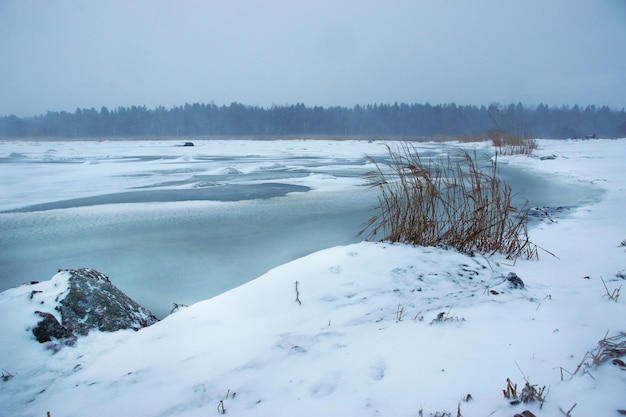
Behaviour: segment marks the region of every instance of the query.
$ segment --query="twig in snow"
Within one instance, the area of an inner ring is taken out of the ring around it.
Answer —
[[[302,304],[299,298],[299,291],[298,286],[299,282],[297,281],[295,281],[296,300],[297,301],[299,305],[303,305]]]
[[[610,292],[605,282],[602,277],[601,275],[600,277],[602,282],[605,288],[607,295],[609,299],[614,301],[617,302],[619,295],[619,291],[621,290],[621,286],[618,288],[614,289],[612,293]]]
[[[570,417],[571,417],[571,412],[577,405],[577,403],[575,403],[567,412],[563,411],[559,406],[559,409],[565,416]]]
[[[527,382],[528,384],[529,380],[528,379],[517,362],[515,360],[514,362],[516,365],[518,369],[522,375],[526,383]]]
[[[404,307],[401,307],[401,305],[399,302],[396,314],[396,321],[398,322],[402,320],[402,317],[404,313]]]

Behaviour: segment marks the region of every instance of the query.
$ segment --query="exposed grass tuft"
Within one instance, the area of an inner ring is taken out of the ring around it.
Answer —
[[[587,374],[591,376],[590,369],[598,366],[606,362],[610,359],[613,359],[612,363],[626,370],[626,364],[619,358],[626,356],[626,332],[621,332],[608,338],[608,332],[602,340],[598,341],[597,347],[591,351],[587,351],[575,370],[571,372],[561,368],[561,380],[564,380],[563,372],[569,373],[571,379],[582,369],[582,374]]]
[[[626,332],[622,332],[612,337],[606,337],[598,342],[597,348],[589,354],[592,359],[592,365],[598,366],[612,358],[617,358],[626,356]]]
[[[487,131],[487,138],[491,140],[493,144],[501,155],[515,155],[519,154],[526,155],[531,155],[538,145],[536,140],[532,138],[525,124],[520,123],[514,124],[510,123],[506,118],[498,113],[497,115],[489,114],[495,128]]]
[[[414,145],[403,143],[395,152],[388,146],[390,161],[388,174],[376,162],[376,170],[367,174],[370,184],[380,190],[376,213],[358,234],[362,235],[369,231],[368,238],[381,238],[385,240],[425,246],[435,246],[440,245],[454,248],[465,253],[479,252],[486,254],[503,253],[512,260],[519,257],[534,258],[538,257],[537,246],[531,243],[527,232],[528,208],[519,210],[511,205],[511,187],[497,177],[497,157],[491,161],[488,170],[478,168],[475,158],[465,151],[460,151],[458,160],[451,157],[422,161]]]
[[[615,288],[612,292],[610,292],[603,278],[601,277],[600,277],[606,292],[606,296],[611,300],[617,302],[620,294],[621,286],[621,284],[619,288]]]
[[[544,386],[540,388],[536,385],[530,384],[528,380],[526,380],[521,392],[518,392],[517,385],[512,382],[510,378],[507,378],[507,384],[506,388],[502,390],[504,398],[508,399],[513,406],[520,403],[538,402],[541,408],[546,398],[545,392],[547,388]]]

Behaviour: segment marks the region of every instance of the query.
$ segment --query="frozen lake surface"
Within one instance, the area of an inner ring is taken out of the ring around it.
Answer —
[[[161,317],[169,313],[173,303],[189,304],[211,297],[250,280],[279,265],[321,249],[358,241],[356,234],[371,215],[377,199],[376,191],[366,187],[363,175],[374,168],[366,156],[383,161],[388,152],[382,142],[306,140],[272,141],[195,141],[195,147],[183,147],[172,141],[34,142],[0,140],[0,291],[28,281],[49,279],[59,268],[94,268],[110,276],[114,284]],[[530,205],[546,207],[577,206],[593,200],[600,192],[592,187],[561,178],[549,178],[500,164],[500,173],[512,186],[520,201],[529,200]],[[420,143],[417,147],[425,158],[450,152],[450,144]],[[471,145],[482,149],[483,144]]]

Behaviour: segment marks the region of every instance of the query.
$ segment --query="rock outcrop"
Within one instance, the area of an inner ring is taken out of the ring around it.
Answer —
[[[42,318],[32,331],[38,341],[42,343],[57,339],[70,343],[81,335],[87,335],[90,330],[109,332],[125,329],[139,330],[159,321],[151,312],[142,307],[113,285],[107,276],[93,269],[84,268],[75,270],[64,270],[58,271],[69,275],[67,290],[55,297],[58,304],[55,309],[59,314],[53,314],[49,312],[35,311]],[[57,320],[60,315],[61,321]]]
[[[510,289],[524,289],[525,285],[521,278],[518,277],[514,272],[511,272],[507,275],[506,279],[509,284]]]

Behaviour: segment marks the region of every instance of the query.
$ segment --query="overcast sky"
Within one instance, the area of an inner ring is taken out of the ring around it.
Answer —
[[[170,107],[193,102],[228,104],[234,101],[246,104],[266,106],[301,103],[322,106],[404,102],[410,103],[505,104],[521,102],[530,105],[607,105],[619,109],[626,106],[626,0],[319,0],[311,1],[281,0],[0,0],[0,115],[28,116],[53,111],[137,105]]]

